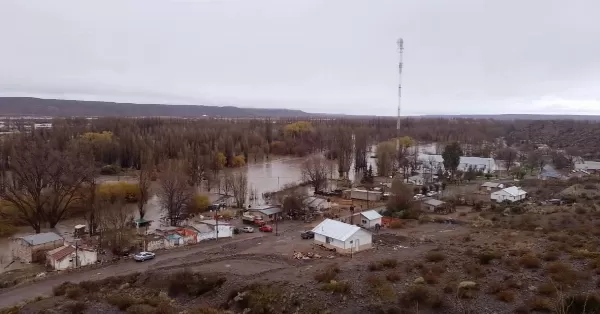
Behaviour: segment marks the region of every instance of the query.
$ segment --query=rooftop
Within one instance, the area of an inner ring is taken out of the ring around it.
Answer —
[[[483,187],[491,187],[493,188],[498,187],[503,184],[502,183],[496,182],[486,182],[481,185]]]
[[[431,206],[437,207],[442,205],[446,203],[444,202],[436,199],[430,198],[425,200],[424,203]]]
[[[219,225],[229,225],[229,223],[224,221],[218,221],[218,222],[214,219],[210,219],[206,220],[203,220],[198,223],[214,226],[218,224]]]
[[[29,235],[27,236],[20,237],[18,238],[22,239],[31,245],[38,245],[56,241],[63,240],[65,240],[61,236],[55,233],[51,232],[46,232],[48,233],[42,233]]]
[[[250,209],[250,211],[257,211],[265,215],[270,215],[274,214],[279,213],[282,211],[280,208],[276,207],[269,207],[271,208],[263,209]]]
[[[518,187],[514,186],[512,187],[506,188],[502,190],[509,194],[513,196],[518,196],[527,194],[527,192]]]
[[[342,241],[344,241],[361,229],[360,227],[348,224],[338,221],[329,219],[325,219],[325,220],[315,227],[312,231],[317,234],[327,237]]]
[[[50,251],[47,254],[53,259],[57,261],[59,261],[67,257],[71,254],[75,252],[75,248],[73,246],[69,245],[67,246],[63,246]]]
[[[373,210],[369,210],[367,211],[361,212],[362,215],[369,220],[373,220],[377,219],[382,218],[382,215],[377,212],[378,211]]]

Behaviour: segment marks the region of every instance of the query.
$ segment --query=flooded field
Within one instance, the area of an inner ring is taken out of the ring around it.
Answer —
[[[306,160],[305,156],[300,158],[283,158],[257,163],[250,164],[243,168],[227,170],[230,171],[245,171],[247,174],[249,192],[254,191],[259,198],[248,203],[256,205],[264,204],[261,195],[266,192],[273,192],[279,190],[288,184],[296,184],[302,181],[301,165]],[[146,218],[154,221],[149,230],[153,230],[157,228],[161,227],[161,218],[164,214],[162,210],[158,196],[155,193],[149,200],[147,204],[147,209]],[[60,222],[53,231],[58,233],[68,240],[72,240],[74,226],[78,224],[86,224],[84,218],[78,219],[70,219]],[[9,239],[0,239],[0,273],[4,271],[5,266],[10,262]],[[102,183],[115,182],[121,181],[134,182],[138,180],[134,177],[122,176],[118,177],[112,176],[102,176],[97,180]],[[370,158],[374,151],[374,147],[368,155],[367,161],[373,168],[376,173],[376,159]],[[436,147],[431,145],[421,145],[418,150],[425,152],[429,152]],[[337,178],[337,168],[335,162],[331,162],[332,178]],[[17,235],[26,235],[32,233],[31,228],[24,227]],[[133,215],[137,217],[137,208],[135,204],[129,205]],[[352,167],[349,176],[352,181],[357,175]],[[158,185],[156,182],[152,190],[158,190]],[[210,199],[218,197],[213,194]],[[43,232],[51,230],[45,229]],[[210,192],[218,192],[214,190]]]

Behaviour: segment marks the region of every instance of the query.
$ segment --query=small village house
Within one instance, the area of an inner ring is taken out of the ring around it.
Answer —
[[[184,245],[185,244],[184,240],[182,236],[176,233],[170,233],[165,236],[166,241],[165,244],[165,248],[170,248]]]
[[[47,264],[56,270],[63,270],[71,268],[75,268],[95,264],[98,260],[98,255],[96,250],[85,246],[80,246],[66,245],[47,252],[46,257]]]
[[[340,218],[339,221],[352,225],[356,224],[368,229],[377,227],[382,225],[382,215],[375,210],[367,210],[367,211],[356,213],[355,214]]]
[[[277,216],[282,212],[282,209],[278,207],[274,206],[262,206],[255,208],[251,208],[248,210],[251,214],[261,218],[263,221],[268,222],[274,221]]]
[[[47,232],[20,237],[16,237],[11,240],[10,247],[13,260],[15,260],[27,263],[36,262],[44,262],[46,252],[57,248],[63,246],[65,240],[59,235],[52,232]]]
[[[480,186],[482,190],[483,189],[491,192],[492,191],[496,191],[504,188],[504,184],[497,182],[485,182]]]
[[[505,201],[514,202],[523,200],[526,198],[527,192],[518,187],[514,186],[512,187],[504,188],[504,189],[491,193],[490,199],[499,203]]]
[[[321,198],[313,196],[312,196],[305,198],[303,201],[304,206],[311,210],[320,211],[328,209],[331,207],[331,203],[326,199]]]
[[[166,248],[166,243],[165,245],[166,240],[165,237],[157,234],[149,234],[145,236],[144,250],[152,252],[153,251],[164,249]]]
[[[443,211],[447,204],[443,201],[431,198],[427,198],[429,199],[424,199],[421,204],[422,204],[422,210],[425,211],[431,212],[431,213]]]
[[[353,199],[368,201],[380,201],[382,197],[382,192],[380,191],[371,191],[363,189],[352,189],[348,192],[350,193],[350,198]]]
[[[575,162],[574,165],[574,169],[577,170],[583,170],[589,173],[600,173],[600,162],[598,161],[586,161],[580,160],[582,161]]]
[[[362,228],[331,219],[326,219],[315,227],[312,231],[315,235],[314,240],[314,244],[322,245],[327,248],[334,249],[340,253],[346,254],[359,252],[372,248],[372,233]]]
[[[197,238],[199,242],[200,241],[211,239],[217,239],[217,233],[219,238],[228,238],[233,237],[233,231],[234,227],[230,224],[225,222],[217,221],[213,219],[209,219],[211,220],[206,220],[195,222],[189,226],[198,232]],[[218,228],[218,233],[217,232]]]

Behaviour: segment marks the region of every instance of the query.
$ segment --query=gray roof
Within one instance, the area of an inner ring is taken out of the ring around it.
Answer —
[[[445,202],[435,199],[428,199],[424,201],[425,204],[436,207],[443,205]]]
[[[20,237],[18,238],[22,239],[31,245],[38,245],[56,241],[60,240],[64,240],[61,236],[55,233],[51,232],[46,232],[48,233],[42,233],[29,235],[27,236]]]
[[[258,209],[260,210],[254,209],[250,209],[250,211],[257,211],[265,215],[270,215],[274,214],[279,213],[282,211],[280,208],[276,207],[270,207],[272,208],[262,209]]]

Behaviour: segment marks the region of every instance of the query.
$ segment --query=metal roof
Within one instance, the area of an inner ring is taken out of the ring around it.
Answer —
[[[60,240],[64,240],[62,237],[55,233],[51,232],[46,232],[48,233],[42,233],[29,235],[27,236],[20,237],[18,238],[22,239],[31,245],[38,245],[56,241]]]
[[[491,187],[493,188],[498,187],[503,184],[502,183],[496,182],[486,182],[480,186],[485,187]]]
[[[382,214],[381,216],[377,211],[373,210],[369,210],[367,211],[361,212],[362,215],[369,220],[374,220],[382,218]]]
[[[361,229],[360,227],[344,223],[336,220],[326,219],[314,228],[312,231],[316,234],[342,241],[346,240],[355,233]]]
[[[518,196],[527,194],[527,192],[526,192],[520,188],[515,186],[507,188],[506,188],[500,191],[503,191],[511,195],[512,196]]]
[[[272,208],[265,209],[255,210],[257,209],[252,210],[252,209],[249,211],[257,211],[265,215],[270,215],[274,214],[279,213],[282,211],[280,208],[276,207],[270,207]]]

